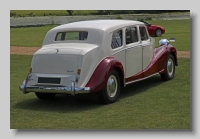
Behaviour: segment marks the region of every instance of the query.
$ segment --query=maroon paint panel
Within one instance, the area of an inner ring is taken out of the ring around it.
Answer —
[[[143,78],[143,72],[142,71],[140,72],[135,75],[128,78],[126,78],[126,83],[136,80]]]
[[[169,44],[170,45],[166,45],[156,48],[154,51],[154,56],[152,61],[148,67],[143,71],[144,75],[144,77],[147,77],[158,72],[160,73],[164,73],[165,72],[165,68],[167,60],[169,53],[174,53],[175,58],[176,62],[175,60],[176,67],[178,65],[177,62],[177,54],[176,50],[173,46]]]
[[[122,72],[124,77],[124,70],[121,62],[119,62],[116,58],[112,57],[107,57],[101,61],[95,70],[90,79],[86,85],[86,87],[90,87],[91,91],[89,92],[96,92],[102,90],[106,87],[107,81],[110,71],[114,68],[119,68]]]
[[[167,46],[162,46],[154,49],[154,54],[153,58],[151,62],[146,69],[143,70],[143,77],[147,77],[154,74],[164,70],[166,64],[164,63],[166,63],[166,59],[168,55],[169,52],[168,51]]]

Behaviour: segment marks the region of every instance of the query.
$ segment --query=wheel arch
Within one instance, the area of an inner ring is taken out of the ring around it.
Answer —
[[[170,53],[174,58],[175,62],[175,66],[178,66],[178,62],[177,57],[175,52],[170,52]]]
[[[158,27],[154,30],[160,29],[163,34],[163,29],[159,27]]]
[[[126,86],[126,81],[125,80],[123,71],[118,67],[115,67],[111,70],[116,70],[119,76],[120,80],[120,85],[124,87]]]
[[[112,70],[116,70],[119,75],[120,81],[120,85],[125,84],[124,81],[125,81],[124,76],[124,69],[122,63],[119,61],[114,57],[110,56],[105,58],[100,62],[91,76],[89,80],[85,86],[88,87],[90,87],[92,93],[93,92],[97,92],[102,90],[106,87],[107,81],[109,74]]]

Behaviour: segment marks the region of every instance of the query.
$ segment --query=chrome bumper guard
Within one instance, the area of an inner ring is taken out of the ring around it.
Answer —
[[[52,93],[60,93],[73,95],[81,93],[89,93],[90,91],[90,87],[75,87],[75,82],[73,82],[71,83],[71,87],[54,87],[40,86],[26,87],[25,79],[20,87],[19,85],[19,90],[23,92],[25,94],[31,92],[37,92]]]

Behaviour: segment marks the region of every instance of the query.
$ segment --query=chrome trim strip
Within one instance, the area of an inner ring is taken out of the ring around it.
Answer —
[[[138,44],[133,46],[127,47],[125,48],[116,52],[112,54],[112,56],[123,51],[127,51],[126,50],[131,48],[138,47],[142,46],[142,44]]]
[[[142,46],[142,47],[146,47],[150,45],[150,43],[143,45]]]
[[[159,74],[160,73],[155,73],[155,74],[148,76],[147,77],[136,80],[132,81],[126,83],[126,85],[136,82],[143,80],[144,80],[151,77]]]
[[[80,93],[89,93],[90,91],[90,87],[75,87],[75,83],[73,82],[72,81],[71,87],[53,87],[49,86],[51,87],[45,86],[36,86],[26,87],[25,81],[25,79],[20,87],[19,85],[19,90],[23,92],[25,94],[31,92],[37,92],[52,93],[61,93],[73,95]]]

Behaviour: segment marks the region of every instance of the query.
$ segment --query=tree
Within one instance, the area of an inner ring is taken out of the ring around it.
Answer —
[[[73,13],[73,10],[66,10],[71,17]]]
[[[111,11],[112,10],[99,10],[97,11],[98,15],[110,15]]]

